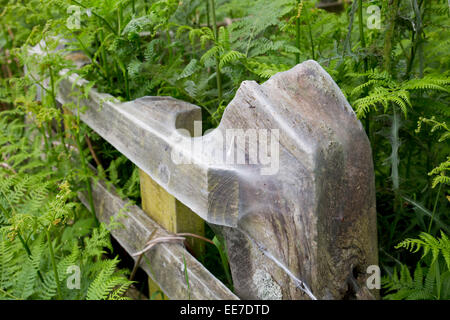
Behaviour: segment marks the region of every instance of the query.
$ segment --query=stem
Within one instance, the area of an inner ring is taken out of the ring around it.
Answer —
[[[392,151],[391,155],[391,159],[397,159],[397,161],[391,160],[391,168],[392,188],[394,193],[394,197],[393,210],[395,217],[391,229],[389,245],[393,239],[394,234],[401,215],[403,211],[402,200],[399,193],[399,181],[398,164],[401,162],[398,160],[399,142],[399,125],[400,117],[395,106],[393,106],[393,115],[391,129],[391,138],[392,140],[391,145]]]
[[[51,261],[52,262],[53,270],[55,278],[56,285],[57,287],[58,297],[61,301],[62,297],[60,283],[58,274],[57,269],[56,261],[54,255],[53,248],[51,240],[49,231],[47,230],[46,229],[46,234],[49,248]]]
[[[308,11],[309,10],[305,9],[305,19],[308,27],[308,31],[310,40],[311,48],[312,59],[315,60],[315,54],[314,43],[312,33],[311,24],[310,24]]]
[[[188,300],[191,300],[191,293],[189,279],[188,275],[187,266],[184,254],[183,253],[183,258],[184,270],[185,280],[187,284],[188,296]]]
[[[44,145],[46,153],[49,153],[50,152],[48,140],[46,134],[45,129],[43,125],[42,124],[40,128],[39,128],[44,139]]]
[[[209,0],[206,0],[206,8],[207,24],[208,28],[210,28],[211,27],[210,22],[210,15]]]
[[[407,162],[406,169],[406,179],[410,180],[410,175],[411,161],[413,150],[413,148],[411,147],[409,147],[408,150]]]
[[[249,49],[250,49],[251,41],[253,40],[254,34],[254,28],[250,29],[252,30],[248,41],[247,44],[245,54],[246,57],[248,57]]]
[[[411,45],[410,57],[407,64],[406,77],[406,79],[408,79],[412,68],[415,56],[416,51],[415,44],[416,43],[415,38],[415,33],[413,32],[411,37],[412,47]]]
[[[365,37],[364,33],[363,16],[363,9],[362,0],[359,0],[358,8],[359,24],[359,29],[361,45],[365,52],[366,46]],[[364,60],[364,72],[367,72],[368,66],[367,58],[365,55]]]
[[[130,89],[129,86],[128,71],[129,70],[125,69],[124,74],[125,85],[127,101],[130,101],[131,99]]]
[[[41,133],[44,139],[44,145],[46,153],[49,154],[51,150],[50,151],[50,146],[47,138],[45,126],[45,122],[42,122],[40,126],[38,126],[39,130]],[[41,96],[41,101],[43,101],[44,95],[44,94],[49,91],[44,87],[46,86],[41,85],[40,87],[43,89],[41,93],[42,97]],[[40,86],[40,83],[34,79],[30,72],[29,74],[33,80],[35,80],[36,84],[39,84]]]
[[[31,251],[29,248],[29,247],[26,242],[20,234],[18,231],[17,235],[23,247],[26,252],[28,257],[31,257]],[[15,211],[15,210],[12,204],[9,200],[6,195],[3,191],[1,191],[4,197],[13,211]],[[10,220],[11,216],[7,210],[0,205],[0,209],[4,212],[6,217]],[[39,277],[42,282],[44,282],[43,278],[39,270],[37,272]]]
[[[213,242],[219,253],[224,271],[227,279],[228,283],[230,289],[233,290],[233,282],[230,270],[228,258],[225,247],[222,244],[216,235],[213,239]]]
[[[49,153],[53,154],[52,143],[52,139],[50,126],[48,122],[44,122],[43,125],[44,131],[43,129],[46,138],[47,138],[48,147],[49,149]],[[47,136],[48,134],[48,138]]]
[[[199,239],[214,245],[216,244],[211,240],[207,238],[196,234],[190,233],[177,233],[176,236],[189,237],[191,237]]]
[[[410,57],[407,64],[406,77],[408,79],[413,67],[416,53],[419,53],[419,74],[421,79],[423,76],[423,58],[422,33],[422,19],[420,9],[422,5],[421,1],[418,5],[416,1],[413,1],[413,3],[416,21],[416,31],[413,31],[411,37],[411,50]]]
[[[370,134],[370,124],[371,122],[370,111],[367,115],[366,113],[366,118],[364,119],[365,127],[366,132],[367,136],[368,137],[370,142],[372,141]]]
[[[26,252],[28,257],[31,257],[31,251],[28,246],[28,245],[20,234],[18,233],[17,235],[22,245]],[[40,271],[39,269],[37,272],[39,278],[43,283],[44,281],[44,280]]]
[[[392,42],[394,33],[395,25],[395,20],[396,18],[399,5],[399,0],[393,0],[390,13],[389,22],[389,26],[386,32],[384,47],[384,70],[389,71],[390,73],[391,67],[391,60]]]
[[[103,168],[103,167],[100,161],[97,156],[93,147],[91,141],[88,136],[87,133],[85,136],[85,140],[87,144],[90,151],[91,155],[93,158],[97,165],[97,167]]]
[[[113,33],[117,35],[120,35],[120,33],[118,34],[116,32],[116,30],[114,30],[107,20],[101,16],[97,14],[93,11],[92,10],[92,14],[104,22],[105,24]],[[87,9],[87,7],[81,3],[75,0],[72,0],[72,2],[73,2],[79,6],[85,8],[83,9]]]
[[[145,252],[140,255],[139,256],[134,266],[129,278],[129,281],[133,281],[138,268],[141,262],[142,258],[145,253]],[[153,238],[157,230],[156,228],[151,234],[148,239],[147,242],[151,241]]]
[[[49,67],[51,91],[50,92],[54,107],[56,108],[54,109],[60,109],[56,100],[55,88],[55,84],[53,70],[51,67]],[[59,134],[61,138],[61,142],[64,148],[66,154],[68,154],[69,153],[65,142],[64,133],[61,129],[59,125],[57,125],[58,134]]]
[[[93,215],[96,225],[98,226],[98,221],[96,217],[95,207],[94,204],[92,191],[92,187],[89,180],[88,175],[87,161],[84,154],[81,143],[79,129],[75,131],[75,138],[79,152],[81,160],[82,167],[84,174],[86,177],[86,182],[85,180],[87,190],[88,192],[88,199],[92,215]],[[79,120],[78,122],[78,127],[79,125]]]
[[[216,54],[216,75],[217,81],[218,95],[218,99],[219,105],[221,104],[222,100],[222,83],[221,79],[220,60],[218,54]],[[215,0],[211,0],[212,17],[213,21],[213,30],[215,38],[216,44],[217,46],[218,38],[218,31],[216,18],[215,7]]]
[[[16,300],[20,300],[22,299],[18,298],[4,290],[0,288],[0,292],[7,296],[8,296],[13,299]]]
[[[121,25],[121,6],[120,4],[117,12],[118,27],[117,34],[120,35]]]
[[[362,0],[359,0],[358,6],[359,28],[361,46],[365,52],[366,46],[365,36],[364,34],[363,13],[363,9]],[[365,125],[366,133],[369,139],[370,139],[370,114],[367,114],[366,117],[365,121]],[[364,72],[366,73],[368,69],[368,63],[366,55],[363,60],[364,66]],[[364,95],[368,94],[366,89],[364,89],[364,90]],[[364,82],[367,82],[367,78],[365,75],[364,80]]]
[[[167,45],[168,53],[168,60],[171,61],[172,61],[173,52],[171,44],[172,42],[170,35],[170,31],[168,30],[167,29],[166,35],[168,46]]]
[[[222,100],[222,88],[221,73],[219,57],[216,57],[216,73],[218,92],[218,99],[219,105],[221,104]]]
[[[76,34],[72,33],[72,34],[78,41],[80,45],[83,52],[84,53],[87,55],[91,62],[93,64],[96,66],[99,72],[100,76],[104,78],[106,82],[107,81],[108,81],[110,77],[108,75],[107,71],[103,69],[103,67],[97,63],[90,53],[89,51],[81,40]]]
[[[118,66],[121,72],[122,72],[122,76],[125,84],[125,93],[127,101],[130,101],[130,96],[131,98],[130,92],[128,74],[128,70],[118,56],[115,57],[117,63],[116,66]]]
[[[21,235],[19,233],[17,234],[19,239],[23,246],[28,256],[31,257],[31,251],[28,246],[27,244]]]
[[[431,151],[429,147],[430,146],[427,146],[426,159],[426,172],[430,172],[431,170]],[[432,200],[431,195],[432,197],[431,192],[427,195],[427,199],[426,202],[428,207],[431,207]],[[431,185],[431,176],[429,175],[427,175],[427,184],[430,185]]]
[[[297,1],[298,5],[298,13],[296,19],[296,45],[299,51],[300,51],[300,24],[301,4],[301,0],[299,0]],[[299,64],[300,62],[300,53],[296,53],[296,64]]]
[[[112,86],[111,78],[109,75],[108,69],[106,65],[107,62],[105,49],[104,47],[104,43],[105,39],[104,36],[103,29],[100,29],[99,31],[100,49],[101,50],[100,52],[102,63],[102,67],[109,82],[110,86]]]
[[[428,233],[430,233],[433,221],[434,221],[434,217],[436,210],[438,202],[439,197],[440,195],[442,184],[442,182],[439,186],[438,192],[435,199],[432,215],[429,225],[428,229]]]
[[[353,1],[349,17],[348,28],[346,37],[343,44],[343,48],[342,53],[341,60],[341,64],[347,51],[351,52],[351,37],[354,19],[354,17],[357,7],[357,2]]]

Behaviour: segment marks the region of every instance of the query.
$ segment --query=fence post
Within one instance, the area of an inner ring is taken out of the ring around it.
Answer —
[[[369,290],[366,282],[369,276],[367,272],[369,266],[378,264],[374,174],[370,143],[361,124],[339,88],[329,75],[315,61],[306,61],[290,70],[277,74],[261,85],[251,81],[243,82],[235,97],[227,107],[218,129],[224,137],[228,131],[239,129],[251,140],[252,130],[279,130],[278,149],[270,151],[272,160],[278,160],[272,174],[261,174],[262,165],[228,165],[220,170],[211,169],[209,173],[209,221],[228,222],[228,226],[220,226],[227,245],[235,292],[242,299],[369,299],[378,297],[378,290]],[[259,142],[254,143],[267,152],[267,139],[259,135]],[[251,158],[251,148],[245,144],[235,149],[243,148],[246,160]],[[227,140],[227,147],[236,147]]]

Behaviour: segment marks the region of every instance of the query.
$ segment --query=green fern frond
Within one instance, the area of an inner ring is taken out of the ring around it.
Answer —
[[[121,297],[126,291],[132,282],[128,281],[125,277],[119,275],[114,275],[116,267],[119,261],[117,258],[112,260],[108,260],[103,263],[103,267],[101,271],[96,278],[91,284],[87,292],[87,300],[96,300],[117,299]]]
[[[200,60],[200,62],[206,66],[211,66],[213,65],[215,60],[214,60],[216,56],[220,54],[221,48],[218,46],[214,46],[211,48],[203,54]]]
[[[13,295],[21,299],[27,299],[33,295],[36,284],[38,277],[38,272],[40,269],[41,260],[43,255],[45,244],[44,246],[43,236],[39,236],[37,240],[33,244],[31,248],[31,255],[25,260],[23,265],[15,280]]]
[[[85,239],[85,247],[84,254],[83,258],[87,258],[94,257],[98,259],[100,258],[102,254],[106,253],[104,249],[105,247],[112,251],[112,247],[109,238],[109,233],[104,224],[100,224],[99,228],[93,230],[91,237]]]
[[[246,57],[243,53],[236,51],[232,50],[227,52],[220,57],[220,61],[219,65],[222,69],[225,65],[230,64],[241,59],[245,59]]]
[[[253,73],[264,79],[268,79],[272,76],[279,72],[285,71],[289,69],[289,67],[285,65],[282,64],[278,65],[265,63],[257,61],[254,59],[249,59],[247,63],[247,69]]]
[[[427,76],[420,79],[415,79],[409,80],[403,83],[402,83],[401,87],[405,90],[431,90],[447,92],[448,94],[449,90],[445,87],[450,85],[450,78],[440,78],[433,76]]]
[[[177,80],[183,79],[189,77],[195,73],[197,69],[197,59],[192,59],[180,74],[177,78]]]
[[[450,177],[447,175],[450,170],[450,156],[447,156],[447,159],[441,163],[431,171],[427,175],[435,175],[432,184],[432,188],[434,188],[439,184],[443,184],[450,185]],[[435,117],[433,116],[429,119],[421,117],[419,118],[418,125],[416,131],[417,133],[421,131],[421,128],[423,123],[431,125],[431,132],[434,132],[440,130],[444,131],[442,135],[440,136],[438,141],[441,142],[445,141],[450,138],[450,129],[445,122],[437,121]]]
[[[450,269],[450,241],[443,231],[441,231],[441,239],[436,238],[429,234],[424,232],[420,234],[418,239],[414,239],[410,238],[406,239],[398,244],[395,248],[404,248],[409,251],[414,253],[420,251],[418,250],[423,250],[422,260],[428,253],[432,253],[432,263],[434,263],[438,258],[440,254],[444,257],[448,269]]]

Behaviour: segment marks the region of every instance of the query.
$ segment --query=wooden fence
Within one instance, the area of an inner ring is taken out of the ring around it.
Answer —
[[[202,235],[205,221],[225,239],[234,286],[234,294],[217,279],[179,243],[161,243],[145,253],[141,265],[152,280],[150,285],[160,288],[171,299],[315,299],[374,298],[378,294],[366,288],[366,267],[378,264],[374,176],[370,144],[360,123],[340,90],[328,74],[315,61],[306,61],[290,70],[276,75],[262,85],[252,81],[243,82],[232,102],[228,105],[218,128],[203,136],[189,137],[195,130],[195,121],[201,121],[201,109],[195,105],[169,97],[145,97],[126,103],[92,89],[86,96],[72,95],[88,82],[73,73],[59,83],[58,100],[61,104],[74,103],[86,110],[80,114],[81,120],[140,168],[142,207],[129,206],[101,182],[93,185],[94,203],[99,220],[106,222],[115,215],[126,228],[112,230],[112,235],[130,255],[142,250],[151,234],[159,236],[182,232]],[[202,241],[191,242],[195,252],[202,252]],[[30,53],[43,54],[38,45]],[[252,149],[252,138],[259,148]],[[87,204],[86,197],[80,194],[83,203]],[[186,282],[185,267],[189,275]]]

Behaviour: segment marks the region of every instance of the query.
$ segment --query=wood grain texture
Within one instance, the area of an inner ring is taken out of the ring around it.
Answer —
[[[354,274],[360,287],[364,291],[367,266],[378,264],[374,176],[370,144],[360,123],[340,90],[331,78],[316,62],[307,61],[288,71],[277,74],[261,86],[250,80],[242,84],[235,97],[225,110],[219,130],[230,128],[280,128],[280,168],[277,174],[272,176],[263,176],[253,173],[239,173],[239,220],[237,228],[225,228],[236,291],[241,298],[261,298],[269,296],[261,283],[262,279],[268,290],[279,285],[283,299],[304,299],[304,295],[296,286],[296,278],[306,283],[318,299],[339,299],[350,296],[357,297],[358,293],[351,294],[348,278]],[[271,297],[280,297],[276,289]]]

